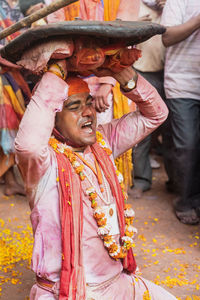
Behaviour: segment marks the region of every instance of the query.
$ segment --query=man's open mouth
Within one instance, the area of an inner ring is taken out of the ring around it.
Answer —
[[[92,127],[93,123],[92,121],[88,121],[84,123],[81,127],[82,130],[83,128],[84,132],[89,133],[93,133],[93,125]]]

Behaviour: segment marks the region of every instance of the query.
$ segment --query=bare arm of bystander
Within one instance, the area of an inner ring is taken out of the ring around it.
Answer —
[[[175,26],[167,27],[167,29],[165,33],[163,34],[162,39],[163,43],[165,47],[169,47],[182,41],[189,37],[191,34],[200,28],[200,14],[192,18],[186,22],[182,24]]]

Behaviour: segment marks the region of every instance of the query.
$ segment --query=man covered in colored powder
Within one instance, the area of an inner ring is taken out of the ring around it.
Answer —
[[[134,210],[126,203],[126,195],[123,190],[123,178],[115,168],[114,159],[133,146],[153,131],[166,119],[168,111],[164,103],[156,91],[146,80],[136,73],[132,67],[128,67],[117,73],[106,70],[93,71],[96,76],[111,76],[118,81],[124,94],[138,105],[139,111],[130,113],[121,118],[96,128],[96,113],[87,83],[80,78],[67,76],[66,60],[60,60],[50,66],[48,70],[43,76],[35,91],[23,117],[15,143],[17,155],[17,161],[24,179],[31,209],[31,220],[35,239],[34,244],[32,262],[32,269],[36,274],[36,283],[31,290],[30,299],[39,300],[70,299],[85,300],[100,299],[104,300],[113,299],[123,300],[136,299],[148,299],[168,300],[176,298],[165,290],[142,278],[136,274],[136,264],[132,250],[133,240],[136,230],[133,226]]]

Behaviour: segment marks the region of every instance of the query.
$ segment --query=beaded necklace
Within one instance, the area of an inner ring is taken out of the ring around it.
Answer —
[[[91,203],[91,206],[93,210],[93,215],[97,223],[98,227],[97,233],[103,241],[104,245],[108,252],[111,258],[116,260],[120,259],[125,258],[127,254],[129,249],[133,247],[133,239],[137,233],[137,229],[132,226],[135,214],[130,204],[125,204],[124,212],[125,222],[125,235],[121,239],[121,244],[116,241],[115,237],[109,234],[111,230],[111,226],[107,222],[104,211],[102,207],[98,205],[97,198],[97,192],[93,185],[86,189],[86,194]],[[59,152],[65,155],[68,159],[75,171],[79,176],[80,180],[83,181],[87,178],[86,174],[84,170],[84,165],[79,163],[76,155],[69,146],[60,142],[54,138],[50,138],[49,145],[53,148],[55,152]],[[108,155],[112,155],[112,151],[108,147],[105,142],[101,133],[97,132],[96,134],[98,143],[104,150]],[[127,195],[124,190],[123,177],[121,173],[117,169],[116,172],[124,197],[126,203]]]

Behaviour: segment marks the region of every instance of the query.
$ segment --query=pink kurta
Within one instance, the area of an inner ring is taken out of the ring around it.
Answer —
[[[55,282],[54,290],[58,292],[61,266],[61,232],[59,202],[59,184],[56,179],[58,175],[57,164],[55,154],[48,144],[54,125],[55,116],[56,112],[62,110],[63,101],[67,99],[68,88],[65,81],[51,73],[46,73],[39,84],[29,104],[22,120],[16,140],[16,153],[17,161],[24,179],[31,208],[31,219],[34,236],[34,244],[32,260],[32,269],[39,276]],[[82,183],[83,215],[83,233],[82,237],[83,251],[83,259],[86,282],[90,284],[87,288],[87,299],[102,299],[107,300],[112,299],[125,300],[134,299],[133,295],[135,294],[135,299],[142,300],[141,296],[146,289],[142,279],[133,286],[134,276],[125,275],[122,271],[121,262],[112,260],[97,233],[97,224],[93,217],[89,201],[84,191],[91,184],[85,179]],[[125,95],[137,103],[140,111],[123,116],[120,120],[113,120],[111,123],[98,127],[113,151],[113,159],[140,141],[160,125],[167,118],[167,108],[156,91],[149,83],[139,76],[136,90]],[[52,300],[57,299],[55,294],[44,290],[34,284],[31,291],[30,300]],[[151,292],[157,291],[153,299],[176,299],[162,289],[145,280]],[[90,169],[86,167],[87,176],[94,186],[100,193],[98,181]],[[94,158],[89,145],[82,154],[84,158],[94,165]],[[101,195],[111,203],[115,203],[108,184],[105,179],[107,194]],[[96,289],[95,284],[103,285]],[[99,198],[98,203],[105,205]],[[110,278],[114,278],[111,285]]]

